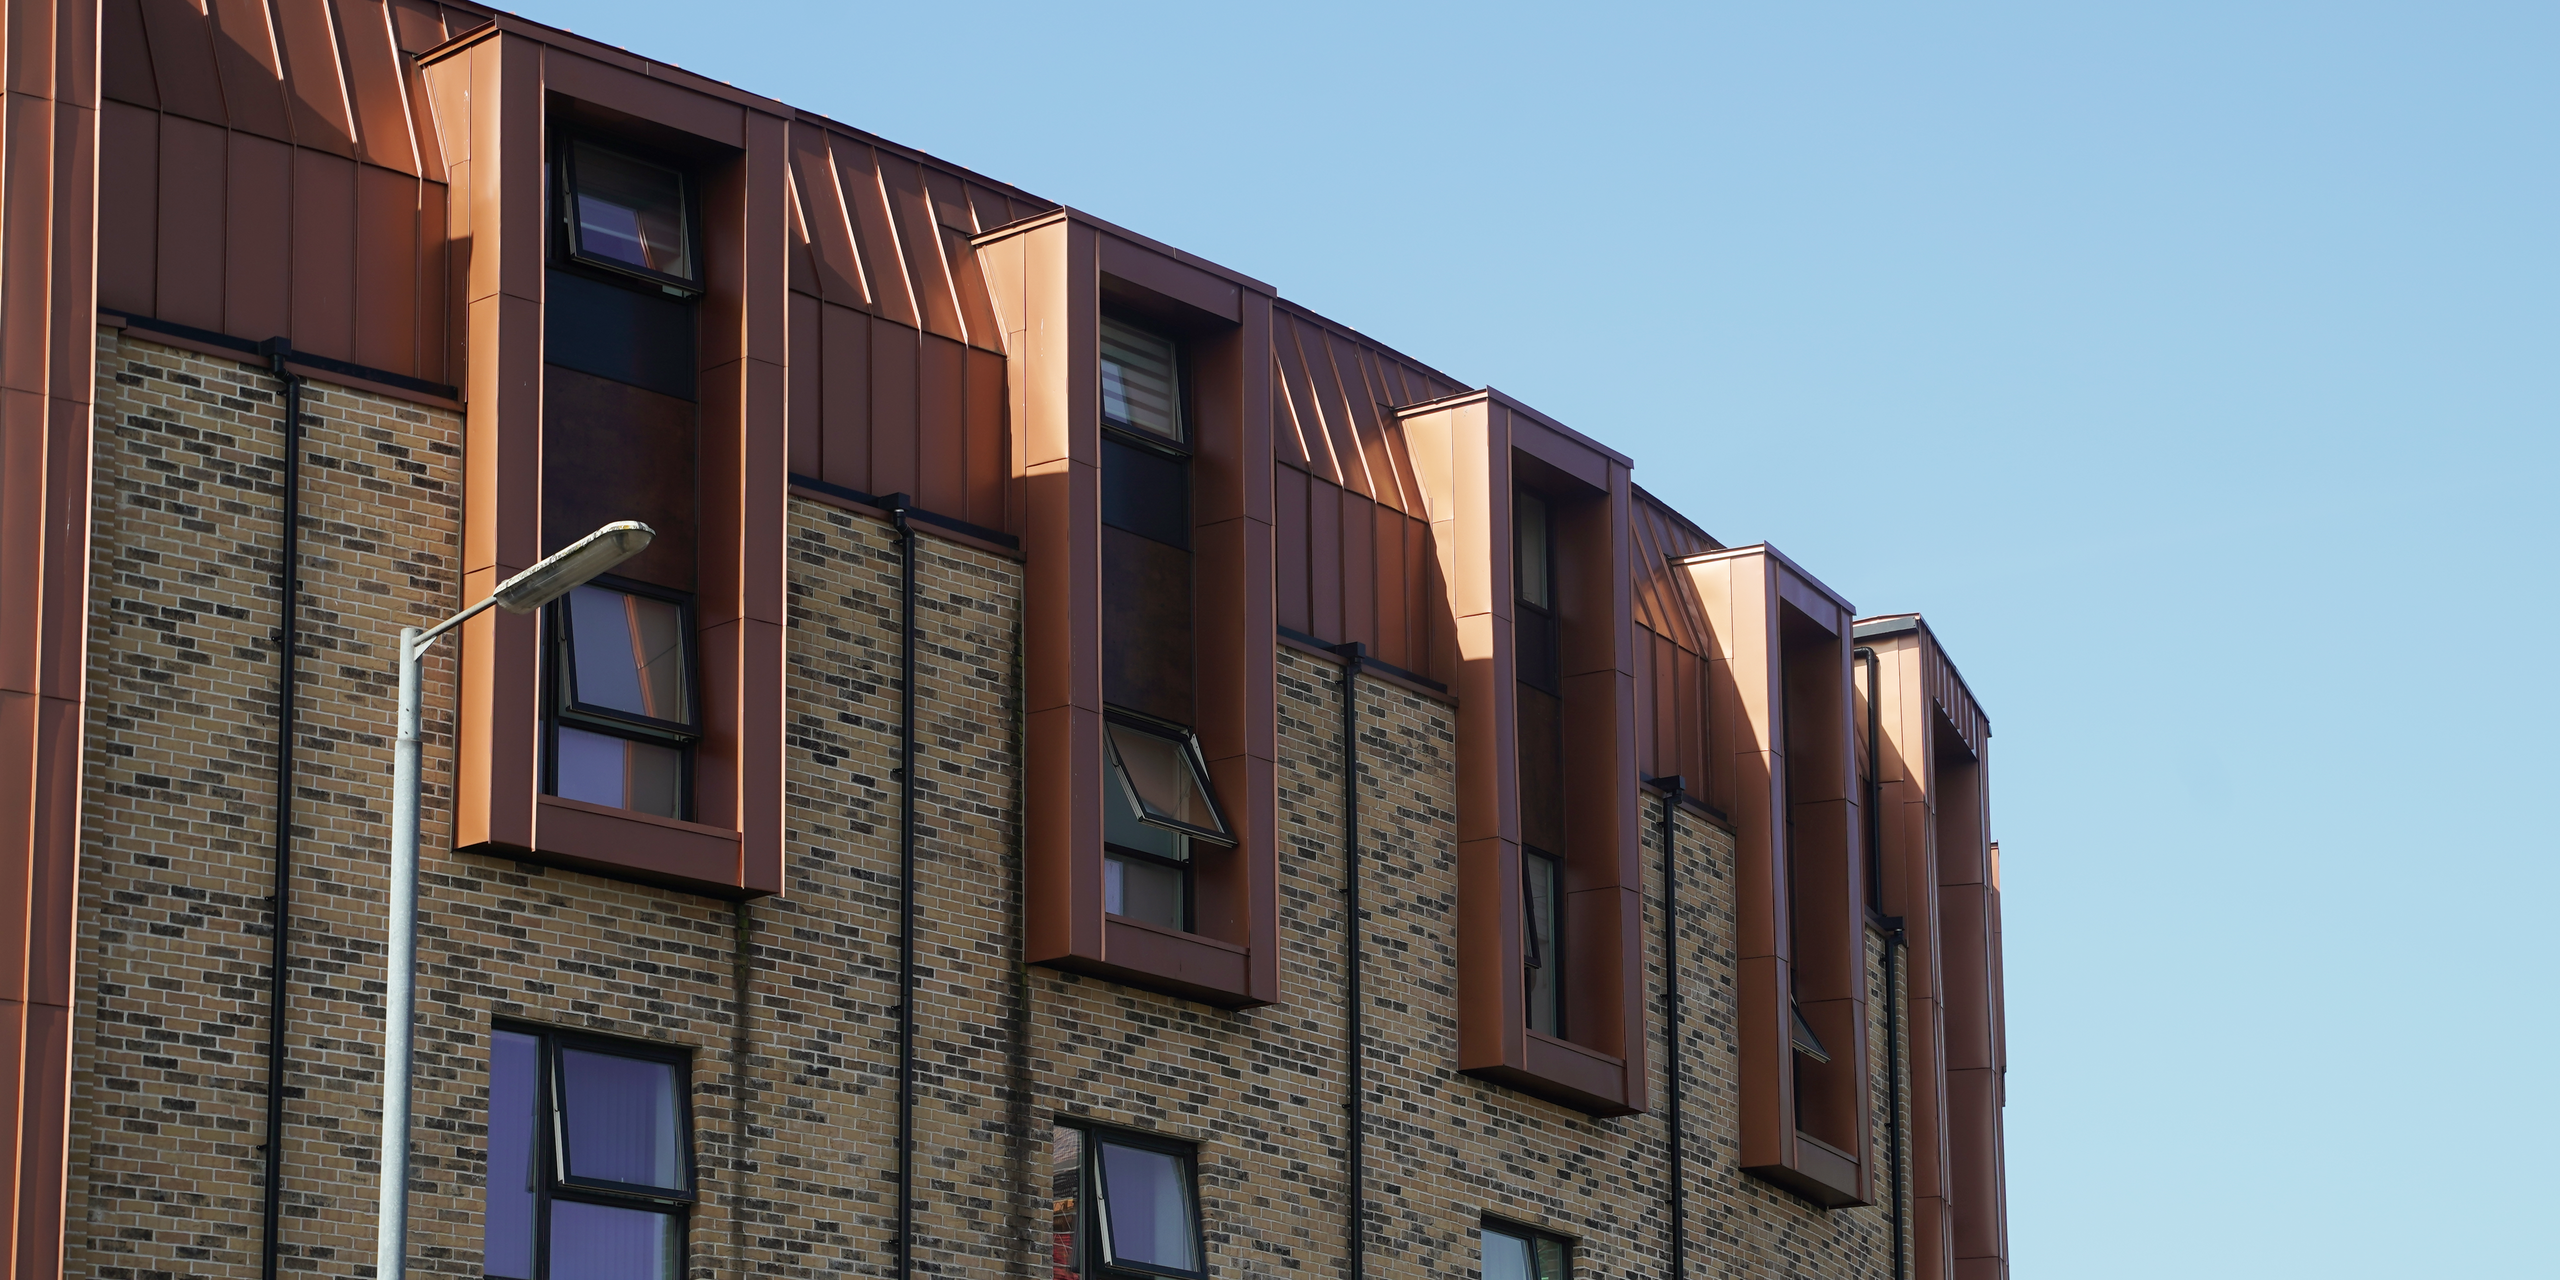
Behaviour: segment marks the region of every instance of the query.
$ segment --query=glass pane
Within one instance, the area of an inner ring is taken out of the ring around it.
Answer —
[[[1106,857],[1106,911],[1160,927],[1180,931],[1186,930],[1185,877],[1181,869],[1144,860],[1113,855]]]
[[[1142,822],[1140,809],[1131,789],[1124,780],[1115,752],[1106,752],[1105,836],[1108,843],[1177,860],[1188,859],[1188,844],[1184,837],[1166,828]]]
[[[1557,948],[1558,867],[1553,859],[1524,850],[1522,857],[1523,874],[1524,938],[1523,954],[1528,1026],[1551,1035],[1561,1035],[1559,994],[1562,963]]]
[[[550,1212],[551,1232],[548,1253],[550,1280],[675,1280],[682,1272],[679,1223],[674,1214],[554,1199]]]
[[[1051,1179],[1052,1280],[1075,1280],[1079,1266],[1078,1246],[1079,1242],[1083,1131],[1061,1126],[1053,1129]]]
[[[1225,828],[1209,798],[1206,785],[1185,742],[1114,722],[1106,727],[1122,774],[1149,817],[1168,820],[1224,834]]]
[[[582,144],[576,148],[575,179],[579,248],[588,255],[688,279],[694,275],[685,228],[683,178],[676,172]]]
[[[685,681],[684,615],[680,605],[586,584],[571,591],[569,598],[575,700],[587,705],[665,721],[690,724],[693,718]]]
[[[561,1052],[562,1106],[565,1134],[565,1176],[681,1192],[688,1190],[677,1065],[673,1063],[572,1048]]]
[[[1185,438],[1180,415],[1174,344],[1167,340],[1106,318],[1100,335],[1103,414],[1107,422],[1179,442]]]
[[[625,739],[564,725],[557,732],[557,794],[568,798],[671,818],[681,818],[683,755],[681,749]]]
[[[540,1041],[535,1036],[497,1030],[491,1040],[487,1183],[485,1188],[484,1275],[509,1280],[533,1280],[536,1200],[535,1169]]]
[[[1137,1262],[1184,1272],[1197,1269],[1194,1246],[1196,1227],[1192,1212],[1188,1172],[1183,1157],[1165,1152],[1116,1144],[1106,1140],[1099,1144],[1104,1185],[1107,1245],[1112,1262]]]
[[[1548,560],[1549,535],[1546,506],[1540,498],[1526,492],[1517,494],[1515,509],[1518,556],[1516,566],[1519,599],[1543,609],[1552,609],[1551,575]]]
[[[1481,1280],[1540,1280],[1533,1272],[1528,1242],[1519,1237],[1488,1227],[1481,1232]]]
[[[1567,1280],[1566,1247],[1563,1242],[1549,1238],[1541,1237],[1532,1242],[1537,1265],[1537,1280]]]

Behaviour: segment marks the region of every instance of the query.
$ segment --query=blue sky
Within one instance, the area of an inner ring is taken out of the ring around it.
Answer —
[[[2553,571],[2560,394],[2560,8],[2519,4],[1714,5],[876,6],[551,0],[524,12],[865,127],[1220,261],[1471,383],[1491,383],[1634,455],[1643,482],[1729,543],[1771,540],[1870,612],[1925,610],[1994,719],[1994,828],[2005,849],[2010,1048],[2009,1186],[2019,1277],[2551,1275],[2555,967]]]

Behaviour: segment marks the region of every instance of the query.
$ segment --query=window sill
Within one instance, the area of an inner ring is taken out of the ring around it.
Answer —
[[[1166,929],[1126,917],[1105,914],[1103,955],[1099,961],[1067,956],[1044,962],[1052,966],[1226,1008],[1249,1007],[1263,1002],[1253,999],[1249,986],[1251,953],[1247,948],[1208,937]]]
[[[1640,1109],[1629,1104],[1626,1084],[1627,1066],[1622,1058],[1531,1029],[1524,1032],[1525,1046],[1522,1063],[1474,1068],[1470,1074],[1594,1115],[1604,1117],[1634,1114]]]
[[[742,842],[737,832],[548,795],[537,799],[536,847],[527,858],[534,861],[723,897],[748,896],[741,859]]]
[[[1855,1157],[1800,1130],[1795,1131],[1795,1166],[1779,1165],[1747,1168],[1743,1171],[1779,1185],[1827,1209],[1852,1207],[1873,1203],[1862,1194],[1859,1162]]]

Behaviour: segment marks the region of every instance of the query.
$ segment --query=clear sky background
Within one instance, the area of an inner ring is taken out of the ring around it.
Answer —
[[[1491,383],[1634,456],[1639,479],[1730,545],[1770,540],[1870,613],[1924,610],[1993,720],[1994,829],[2005,850],[2010,1228],[2019,1277],[2554,1276],[2560,957],[2553,935],[2560,622],[2552,602],[2560,389],[2560,7],[2519,3],[1722,4],[1705,6],[848,4],[526,0],[525,13],[841,119],[1212,258],[1469,383]]]

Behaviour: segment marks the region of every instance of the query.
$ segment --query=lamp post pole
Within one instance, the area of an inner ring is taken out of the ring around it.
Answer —
[[[515,613],[530,613],[644,549],[654,536],[648,525],[626,521],[607,525],[501,584],[492,594],[430,628],[404,627],[399,642],[399,696],[387,903],[386,1014],[377,1214],[376,1280],[404,1280],[407,1244],[415,984],[415,943],[420,797],[423,655],[436,639],[494,605]]]

